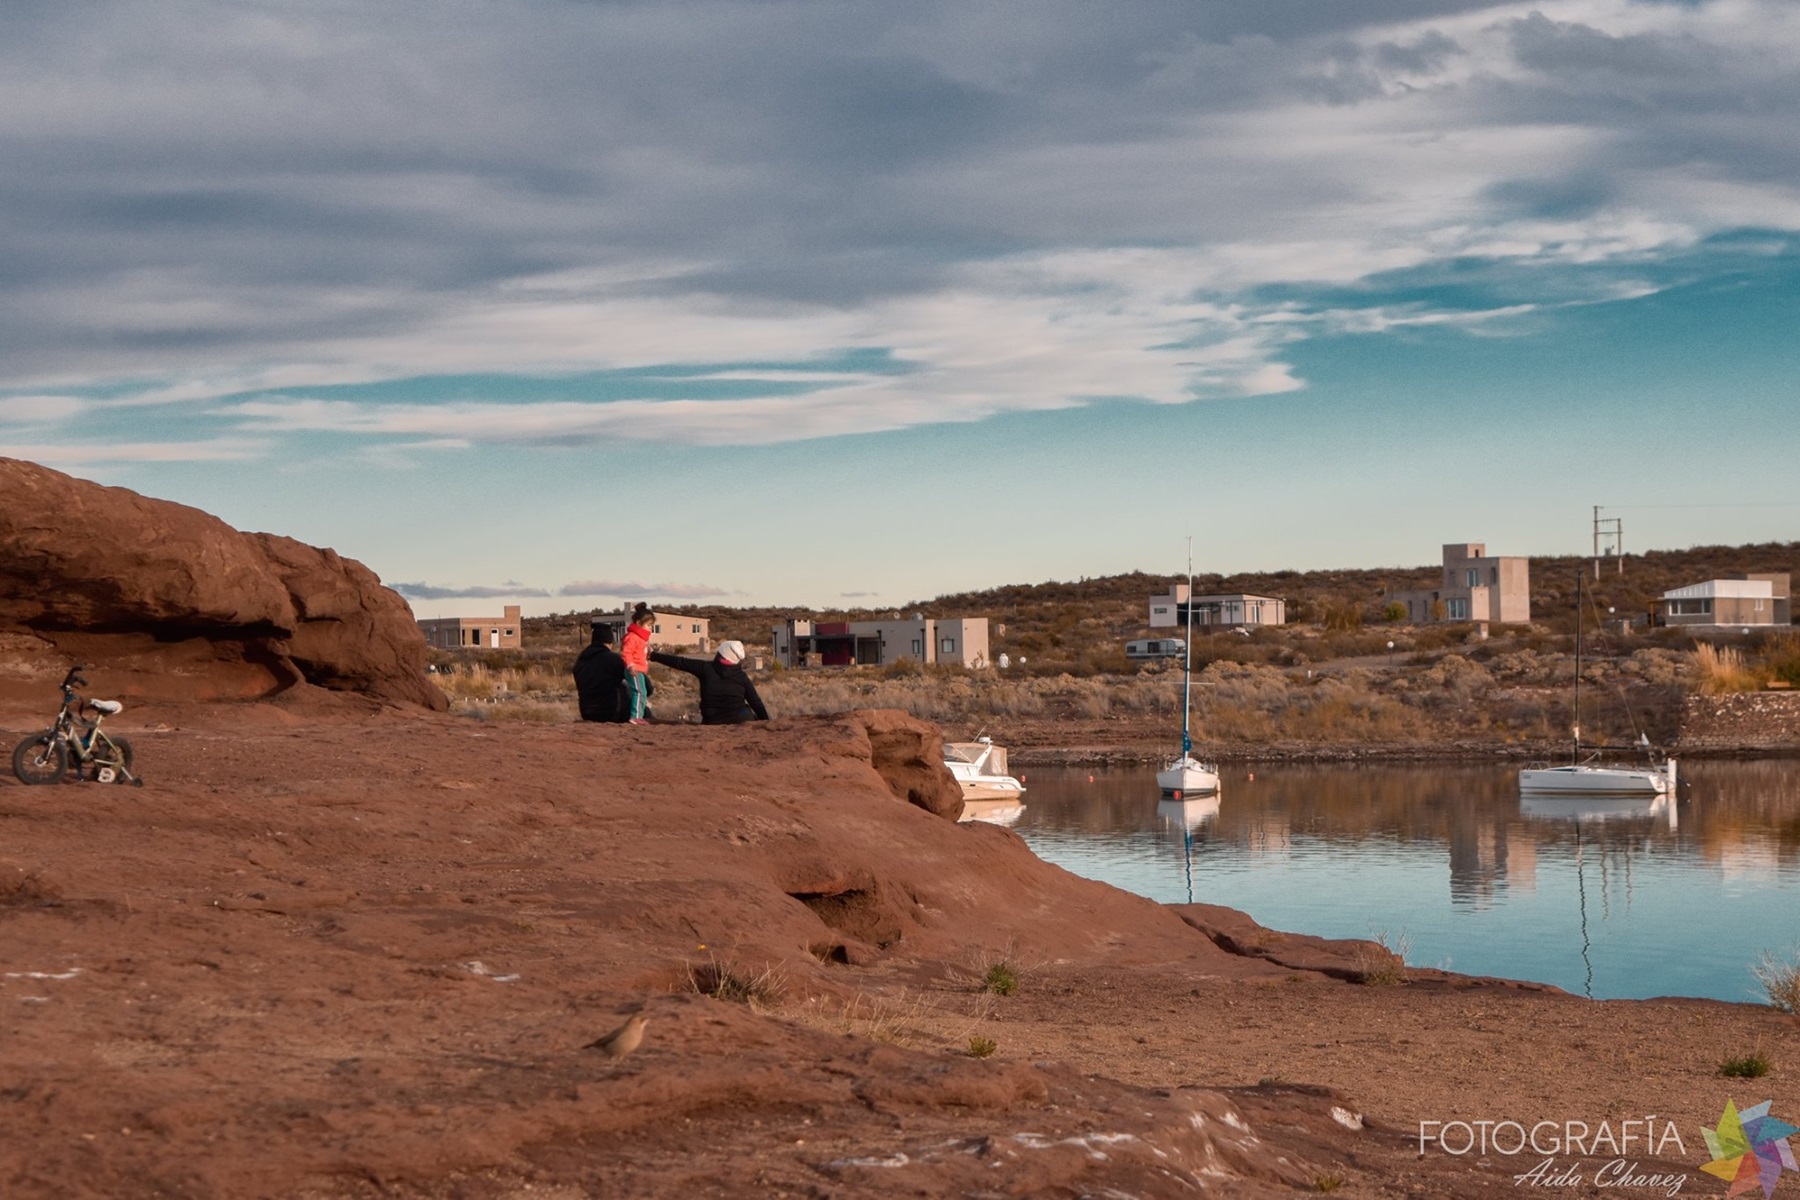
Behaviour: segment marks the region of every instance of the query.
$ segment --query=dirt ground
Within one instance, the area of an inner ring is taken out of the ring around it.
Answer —
[[[1414,971],[1388,986],[1352,982],[1371,947],[1264,935],[1219,913],[1163,907],[1039,862],[1009,830],[946,821],[897,799],[871,761],[868,735],[854,720],[817,718],[737,728],[520,726],[338,704],[146,706],[120,718],[147,786],[0,784],[0,1197],[536,1198],[722,1196],[1501,1196],[1543,1186],[1563,1195],[1724,1195],[1702,1138],[1731,1100],[1794,1122],[1800,1106],[1800,1025],[1768,1008],[1690,1000],[1589,1002],[1548,989]],[[1635,1145],[1540,1153],[1419,1151],[1420,1121],[1635,1128]],[[618,1059],[588,1046],[634,1012],[649,1016],[642,1047]],[[1721,1061],[1755,1053],[1773,1065],[1762,1079],[1722,1078]],[[1520,1179],[1548,1157],[1579,1184]],[[999,965],[1017,979],[1006,996],[982,987]],[[8,746],[33,723],[12,715]]]

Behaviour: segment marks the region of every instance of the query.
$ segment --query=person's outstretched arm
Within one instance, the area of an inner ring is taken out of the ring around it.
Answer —
[[[653,662],[696,676],[708,665],[707,660],[685,658],[662,652],[651,652],[648,657]]]

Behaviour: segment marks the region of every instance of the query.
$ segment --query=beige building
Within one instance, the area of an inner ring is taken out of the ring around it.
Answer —
[[[424,634],[428,646],[439,648],[517,649],[521,646],[520,606],[505,606],[501,617],[459,617],[422,619],[417,622]]]
[[[710,655],[713,649],[709,619],[680,613],[654,612],[652,630],[649,645],[652,650],[673,651],[687,649]],[[630,622],[630,609],[621,612],[596,615],[592,620],[592,625],[611,625],[615,647],[621,644],[626,629]]]
[[[1686,627],[1744,627],[1792,624],[1789,574],[1735,574],[1665,592],[1657,604],[1658,622],[1663,625]]]
[[[1530,622],[1529,559],[1523,556],[1487,556],[1484,543],[1444,544],[1442,584],[1435,589],[1397,592],[1388,598],[1405,606],[1409,623],[1422,624],[1443,621],[1461,621],[1522,624]]]
[[[786,667],[815,666],[883,665],[906,659],[927,664],[959,665],[968,668],[984,668],[990,664],[988,620],[984,618],[932,619],[917,616],[912,618],[857,622],[818,622],[790,619],[772,629],[772,654],[775,661]]]
[[[1193,625],[1197,628],[1234,628],[1248,626],[1277,626],[1285,624],[1285,603],[1284,599],[1239,593],[1241,594],[1195,595],[1192,600]],[[1173,584],[1169,593],[1150,597],[1148,625],[1152,628],[1186,627],[1188,615],[1189,585],[1183,582]]]

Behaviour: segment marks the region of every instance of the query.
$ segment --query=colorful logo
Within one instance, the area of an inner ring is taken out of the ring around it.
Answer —
[[[1716,1130],[1703,1128],[1703,1136],[1713,1159],[1700,1169],[1729,1182],[1726,1196],[1734,1196],[1760,1185],[1766,1199],[1770,1197],[1783,1170],[1800,1171],[1794,1152],[1787,1139],[1800,1130],[1769,1115],[1772,1100],[1740,1111],[1728,1100]]]

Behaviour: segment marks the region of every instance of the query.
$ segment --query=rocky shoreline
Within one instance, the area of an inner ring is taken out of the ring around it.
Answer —
[[[355,718],[267,705],[143,706],[127,721],[148,786],[31,788],[0,780],[0,924],[8,948],[0,992],[0,1111],[16,1136],[0,1142],[0,1191],[9,1197],[98,1196],[424,1198],[986,1195],[1515,1196],[1516,1162],[1419,1151],[1418,1123],[1480,1117],[1600,1120],[1651,1112],[1680,1123],[1689,1152],[1654,1159],[1700,1187],[1701,1135],[1730,1097],[1796,1111],[1800,1027],[1767,1007],[1701,1001],[1589,1002],[1545,987],[1398,967],[1377,944],[1278,934],[1227,908],[1159,905],[1044,864],[1008,829],[934,816],[929,726],[896,713],[789,720],[751,727],[510,727],[375,706]],[[650,1018],[642,1048],[618,1060],[583,1048],[634,1011]],[[1757,1049],[1777,1068],[1745,1087],[1717,1075],[1721,1058]]]

